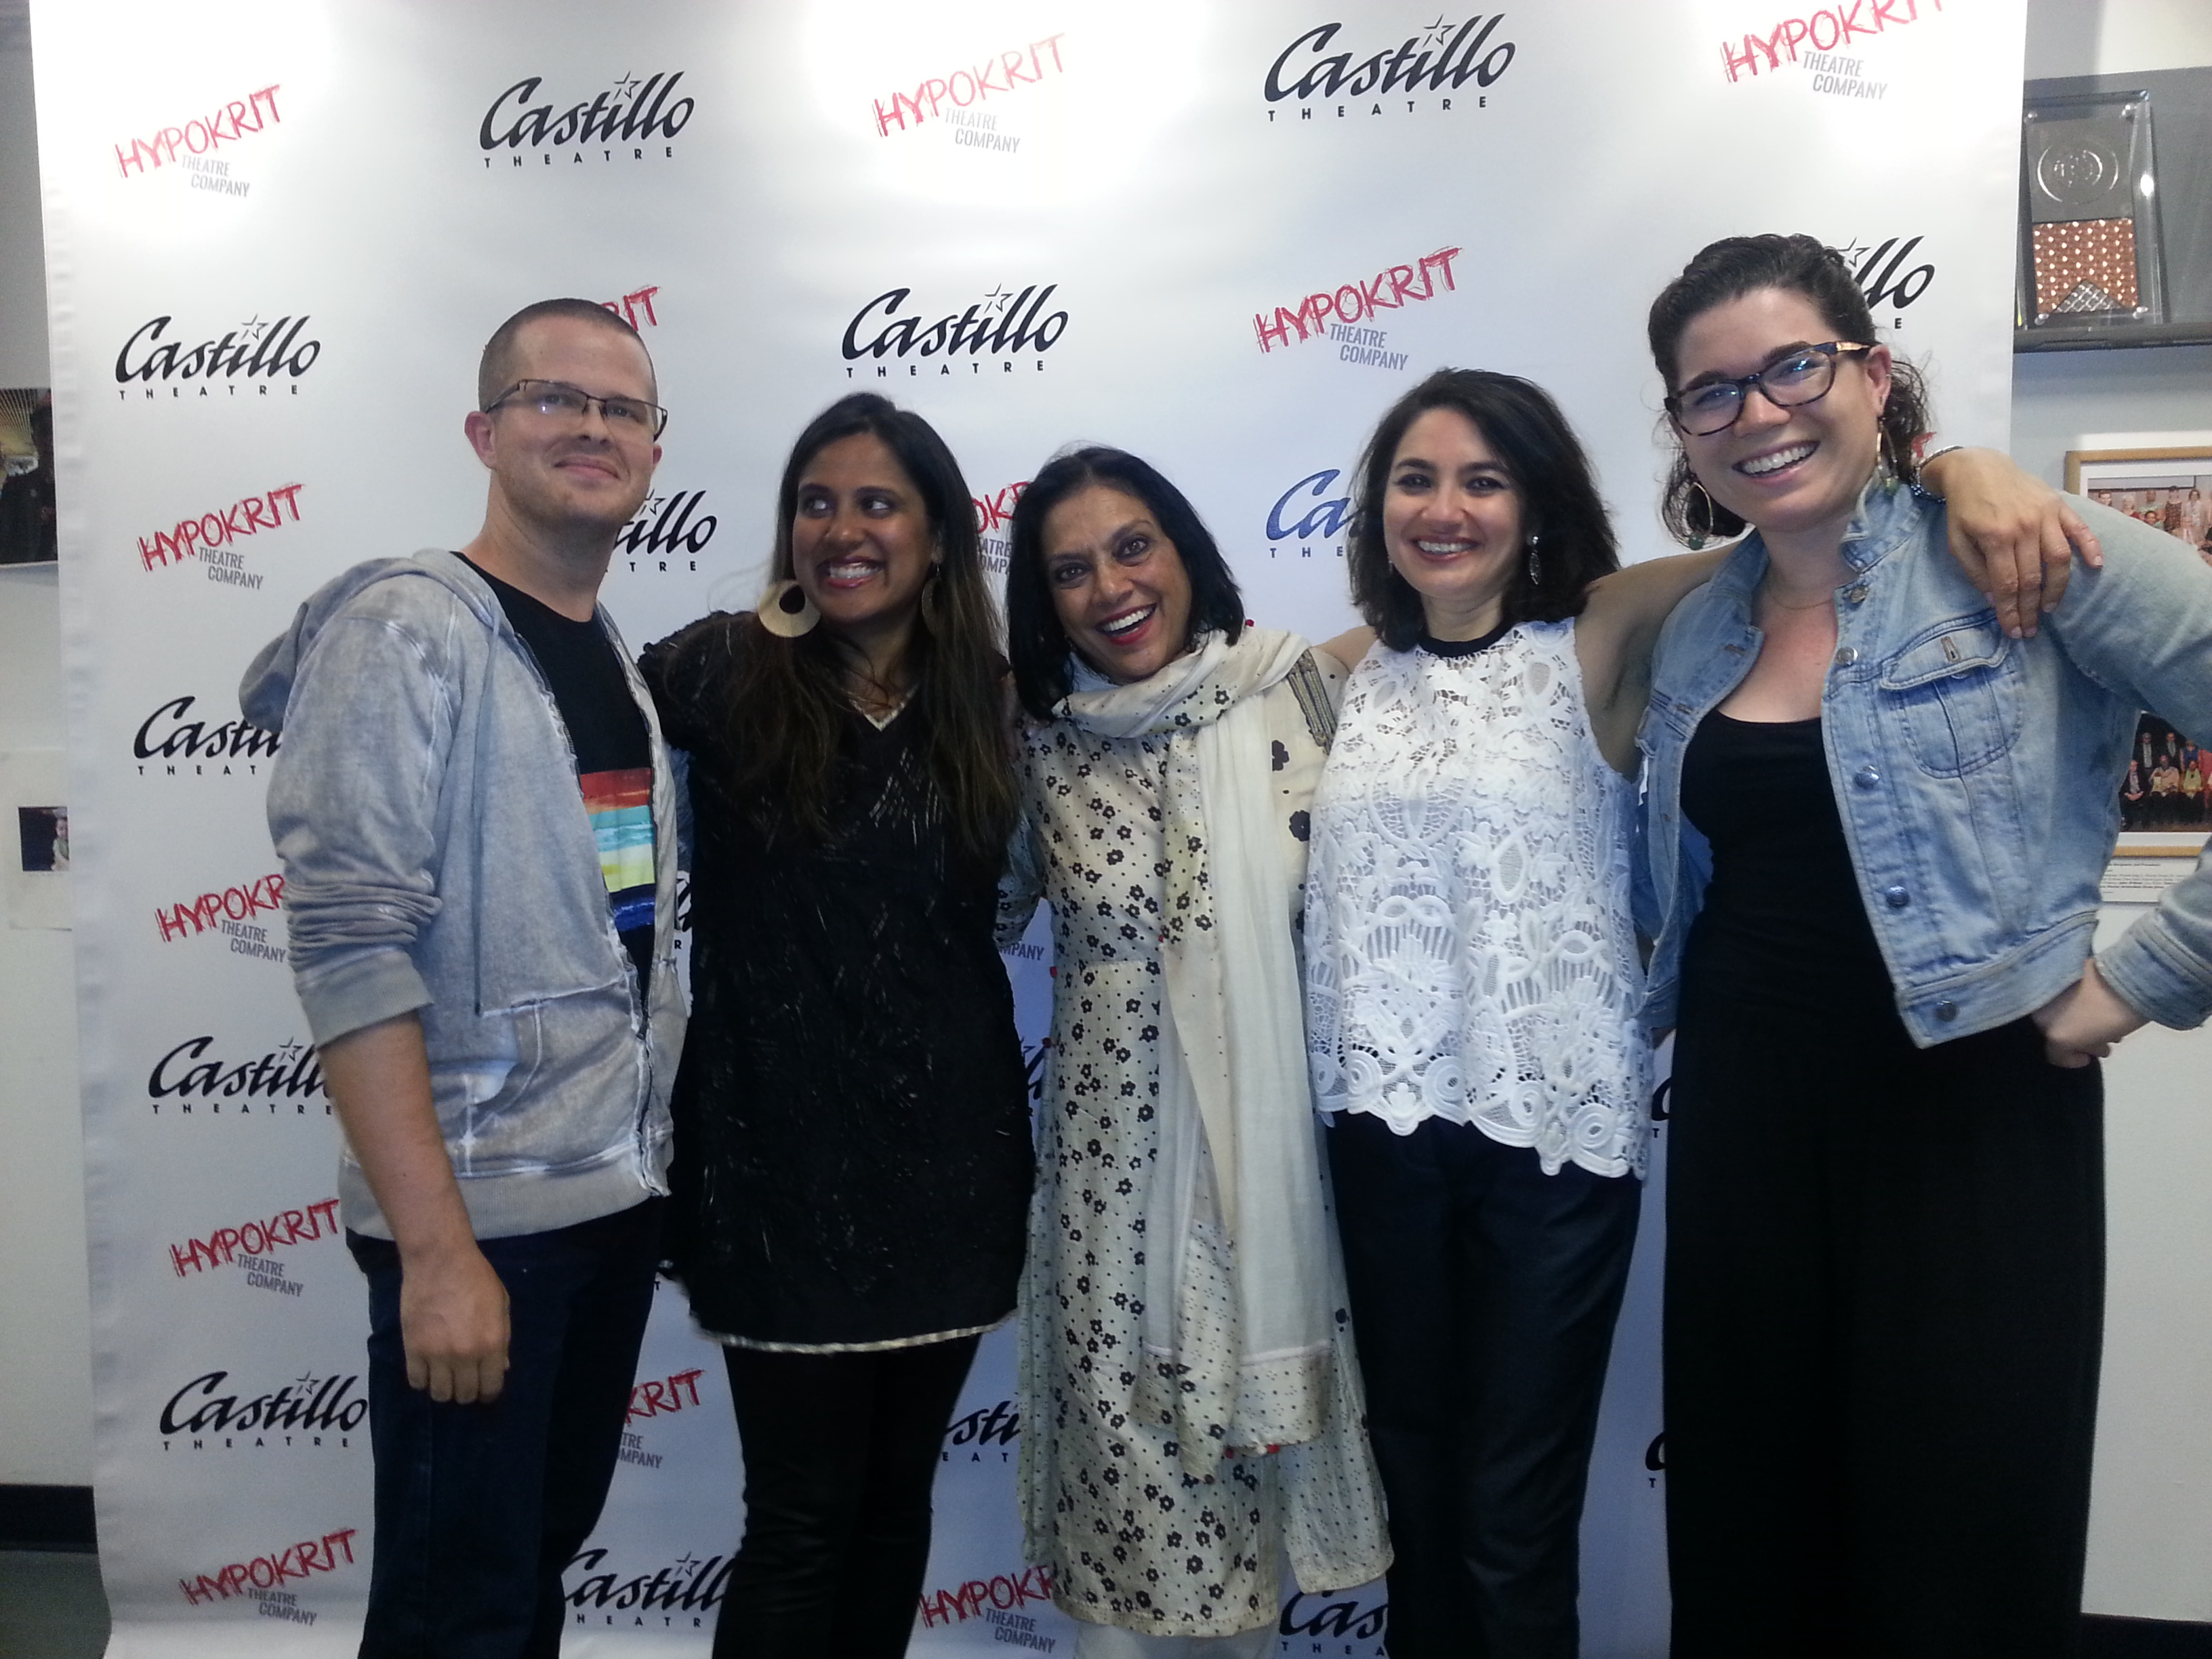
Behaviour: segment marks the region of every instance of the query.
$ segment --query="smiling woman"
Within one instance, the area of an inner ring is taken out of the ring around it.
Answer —
[[[1017,685],[1034,722],[1024,738],[1024,827],[1008,878],[1001,939],[1018,939],[1041,892],[1053,910],[1055,996],[1038,1127],[1042,1180],[1032,1212],[1022,1337],[1023,1503],[1027,1559],[1051,1567],[1055,1602],[1082,1622],[1079,1659],[1152,1650],[1243,1656],[1273,1650],[1285,1547],[1303,1589],[1320,1592],[1366,1583],[1387,1565],[1378,1490],[1364,1440],[1340,1273],[1329,1243],[1303,1054],[1294,941],[1310,799],[1331,735],[1341,667],[1293,635],[1250,626],[1219,548],[1181,492],[1146,463],[1121,452],[1092,447],[1054,459],[1036,474],[1013,514],[1007,595]]]
[[[904,1651],[927,1554],[937,1451],[979,1337],[1012,1310],[1030,1167],[1026,1090],[1006,977],[992,944],[994,899],[1014,804],[996,629],[965,483],[945,444],[921,417],[866,394],[835,404],[801,434],[782,475],[770,587],[756,615],[709,617],[647,653],[641,666],[672,744],[686,754],[693,822],[694,1017],[674,1094],[673,1249],[697,1322],[724,1346],[745,1462],[746,1531],[732,1570],[714,1652],[888,1659]]]
[[[1668,489],[1669,521],[1694,536],[1753,531],[1667,623],[1656,657],[1643,742],[1654,945],[1648,1021],[1678,1025],[1669,1141],[1665,1329],[1669,1556],[1677,1659],[1810,1654],[2063,1656],[2075,1650],[2104,1289],[2100,1056],[2148,1019],[2189,1027],[2212,1012],[2212,865],[2176,885],[2123,937],[2092,957],[2092,932],[2138,708],[2155,707],[2199,733],[2212,728],[2212,573],[2181,540],[2084,501],[2073,506],[2103,541],[2103,568],[2079,574],[2039,634],[2008,629],[1942,550],[1954,514],[1906,479],[1925,418],[1911,369],[1879,343],[1860,288],[1838,256],[1808,237],[1760,235],[1708,246],[1653,304],[1648,331],[1681,452]]]

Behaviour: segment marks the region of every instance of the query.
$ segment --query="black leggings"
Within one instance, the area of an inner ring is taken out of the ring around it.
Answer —
[[[724,1351],[744,1456],[745,1533],[727,1582],[712,1649],[714,1659],[896,1659],[906,1651],[927,1568],[931,1534],[931,1496],[943,1438],[980,1340],[970,1337],[874,1352],[825,1354],[776,1352],[730,1346]]]
[[[2081,1586],[2103,1302],[2103,1176],[2100,1073],[2051,1067],[2028,1020],[1924,1050],[1913,1048],[1892,1009],[1831,1009],[1823,1018],[1765,1013],[1686,985],[1668,1139],[1665,1348],[1668,1534],[1677,1659],[2057,1659],[2074,1651]]]

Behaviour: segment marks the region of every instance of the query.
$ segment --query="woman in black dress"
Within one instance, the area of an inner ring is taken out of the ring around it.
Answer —
[[[942,1437],[981,1334],[1012,1312],[1032,1168],[1025,1081],[1006,978],[992,940],[996,886],[1016,806],[994,607],[984,584],[967,487],[945,444],[920,416],[866,393],[842,399],[802,432],[781,479],[770,584],[756,613],[712,615],[647,651],[641,664],[670,743],[687,752],[693,830],[693,1019],[675,1091],[674,1256],[700,1327],[723,1346],[744,1456],[746,1529],[728,1585],[715,1656],[903,1654],[929,1553],[931,1489]]]

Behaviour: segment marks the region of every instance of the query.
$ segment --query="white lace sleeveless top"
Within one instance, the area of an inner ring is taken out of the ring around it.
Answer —
[[[1529,623],[1465,655],[1372,648],[1350,679],[1332,752],[1313,803],[1304,923],[1309,1047],[1319,1109],[1376,1113],[1402,1134],[1429,1116],[1473,1125],[1499,1143],[1534,1147],[1547,1175],[1571,1161],[1601,1176],[1644,1173],[1650,1045],[1634,1021],[1643,983],[1629,902],[1632,786],[1601,756],[1586,710],[1571,623]]]

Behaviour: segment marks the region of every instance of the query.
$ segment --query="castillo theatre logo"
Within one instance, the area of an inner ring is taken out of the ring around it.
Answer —
[[[1312,558],[1317,544],[1323,552],[1345,556],[1344,536],[1355,508],[1347,487],[1339,489],[1340,470],[1326,469],[1305,476],[1283,492],[1270,508],[1263,531],[1272,559],[1293,545],[1299,558]]]
[[[1013,1401],[1009,1398],[986,1407],[981,1407],[952,1422],[946,1432],[940,1456],[941,1462],[1009,1462],[1020,1431],[1020,1417]]]
[[[705,499],[705,490],[659,494],[648,496],[639,512],[616,539],[615,552],[632,572],[697,571],[699,556],[712,540],[719,524],[716,517],[700,511]]]
[[[1876,313],[1891,313],[1894,329],[1905,325],[1901,313],[1925,293],[1936,276],[1934,261],[1916,258],[1923,238],[1917,235],[1902,240],[1893,236],[1870,246],[1855,240],[1837,249],[1850,267],[1871,311]]]
[[[1315,119],[1316,100],[1323,114],[1332,118],[1414,112],[1425,106],[1440,112],[1453,112],[1455,94],[1461,106],[1486,107],[1486,96],[1480,90],[1471,99],[1462,90],[1471,80],[1481,90],[1493,86],[1512,64],[1516,49],[1512,40],[1497,38],[1505,15],[1477,13],[1458,21],[1442,15],[1400,43],[1368,52],[1364,46],[1337,46],[1344,24],[1332,21],[1307,30],[1285,46],[1267,69],[1261,88],[1271,124],[1286,100],[1295,101],[1300,122]]]
[[[545,77],[529,76],[501,91],[485,111],[477,132],[486,169],[498,169],[500,152],[506,151],[509,168],[525,167],[533,155],[543,166],[578,166],[673,158],[673,142],[695,113],[694,99],[676,94],[684,72],[657,72],[641,79],[628,72],[590,99],[562,106],[556,96],[539,97]]]
[[[249,1395],[235,1384],[225,1389],[231,1372],[218,1369],[195,1377],[177,1390],[162,1407],[155,1425],[165,1451],[330,1447],[351,1449],[352,1437],[368,1415],[368,1405],[360,1375],[301,1376],[272,1389]]]
[[[138,775],[183,776],[258,775],[259,768],[280,746],[279,736],[237,717],[210,723],[206,714],[194,714],[199,701],[194,695],[183,695],[161,702],[139,725],[133,735],[131,750]]]
[[[569,1561],[566,1596],[575,1626],[633,1628],[711,1629],[711,1613],[723,1602],[732,1564],[722,1554],[700,1558],[687,1554],[651,1571],[627,1575],[620,1569],[607,1566],[611,1551],[601,1547],[583,1551]]]
[[[898,287],[876,295],[855,313],[844,331],[841,345],[849,380],[860,374],[862,359],[876,359],[875,378],[889,377],[894,362],[905,364],[911,377],[932,363],[939,375],[953,376],[961,365],[980,376],[987,358],[997,362],[1002,373],[1013,373],[1024,352],[1036,370],[1043,370],[1046,353],[1061,338],[1070,321],[1066,309],[1048,310],[1058,284],[1030,284],[1016,290],[1003,283],[960,309],[926,321],[926,306],[908,306],[914,290]]]
[[[1292,1595],[1283,1606],[1277,1625],[1283,1654],[1306,1651],[1296,1644],[1294,1638],[1310,1638],[1313,1653],[1360,1656],[1360,1659],[1378,1659],[1383,1653],[1382,1640],[1388,1626],[1388,1601],[1356,1594],[1332,1599],[1300,1593]]]
[[[146,399],[158,399],[165,389],[170,399],[205,398],[267,398],[274,386],[297,397],[300,381],[319,361],[323,347],[319,339],[304,338],[312,319],[306,313],[264,321],[258,313],[219,335],[186,345],[187,329],[176,329],[174,314],[158,315],[137,327],[118,351],[113,368],[120,400],[131,401],[134,387]]]
[[[258,1056],[241,1057],[217,1047],[214,1035],[205,1034],[186,1039],[163,1052],[150,1068],[146,1082],[147,1102],[156,1116],[251,1117],[255,1115],[327,1118],[332,1113],[315,1049],[305,1042],[291,1039]]]

